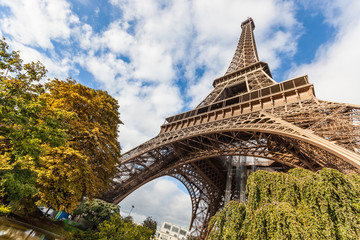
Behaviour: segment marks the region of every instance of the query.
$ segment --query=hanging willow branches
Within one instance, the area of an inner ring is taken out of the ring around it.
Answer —
[[[324,169],[316,173],[301,169],[293,169],[287,173],[258,171],[250,175],[247,184],[247,192],[248,200],[245,205],[234,201],[229,203],[224,209],[213,217],[209,225],[209,234],[208,239],[313,239],[359,239],[360,235],[360,176],[355,174],[345,175],[336,170],[330,169]]]

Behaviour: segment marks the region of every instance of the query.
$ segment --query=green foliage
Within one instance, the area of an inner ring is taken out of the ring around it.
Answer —
[[[98,233],[97,231],[87,230],[89,231],[85,231],[77,232],[73,233],[72,236],[69,237],[68,240],[98,240],[99,238]]]
[[[112,216],[116,214],[120,214],[120,210],[118,205],[112,204],[99,199],[92,199],[92,201],[88,201],[88,200],[81,202],[78,207],[74,210],[73,215],[76,216],[81,216],[95,226],[97,226],[101,223],[106,220],[109,220]]]
[[[58,115],[48,110],[44,101],[40,96],[44,93],[45,89],[39,82],[41,78],[45,76],[46,70],[39,62],[35,63],[23,64],[18,52],[8,52],[8,46],[4,40],[0,40],[0,152],[0,202],[5,204],[13,210],[25,208],[30,209],[34,207],[34,202],[37,198],[36,175],[35,169],[40,157],[44,151],[44,145],[49,144],[54,146],[65,143],[65,130],[66,128],[58,118]]]
[[[148,228],[152,230],[152,236],[154,237],[156,232],[157,226],[157,222],[153,219],[151,217],[147,217],[143,222],[143,226]]]
[[[99,231],[99,240],[115,240],[119,239],[136,240],[147,240],[151,238],[153,234],[153,231],[147,227],[140,225],[135,224],[131,221],[127,221],[123,219],[118,214],[111,217],[110,220],[105,221],[99,225],[98,229]]]
[[[246,212],[245,211],[245,206],[234,201],[230,201],[221,212],[217,212],[215,216],[211,220],[209,224],[213,228],[209,235],[209,239],[241,239],[242,232],[241,231],[241,227],[244,221]]]
[[[28,169],[17,169],[10,171],[4,171],[1,176],[2,179],[0,183],[0,189],[1,197],[3,198],[3,202],[6,203],[8,208],[13,210],[17,209],[19,210],[24,208],[26,210],[31,210],[35,207],[34,203],[36,199],[37,190],[36,185],[36,173]]]
[[[247,187],[248,200],[245,205],[235,202],[230,203],[213,217],[210,223],[209,239],[360,239],[360,176],[355,174],[345,175],[333,169],[324,169],[316,173],[301,169],[294,169],[286,173],[258,171],[249,176]],[[230,217],[236,214],[239,216],[234,218]]]
[[[120,155],[120,145],[117,140],[117,128],[120,123],[117,101],[105,92],[88,88],[71,80],[63,81],[56,79],[49,81],[44,85],[39,82],[46,75],[46,69],[40,62],[24,64],[17,51],[11,51],[3,38],[0,42],[0,203],[14,211],[22,209],[31,210],[36,204],[44,204],[59,210],[72,211],[84,195],[90,198],[108,189],[110,180],[113,178]]]
[[[0,216],[4,216],[8,215],[11,211],[10,207],[3,205],[1,205],[0,208]]]
[[[97,231],[88,231],[81,233],[76,233],[69,239],[74,240],[81,240],[85,239],[96,240],[116,240],[120,239],[133,240],[148,240],[152,238],[153,234],[153,230],[143,225],[138,225],[132,222],[131,220],[123,218],[118,214],[114,214],[116,215],[111,216],[109,220],[105,220],[105,221],[99,224]]]

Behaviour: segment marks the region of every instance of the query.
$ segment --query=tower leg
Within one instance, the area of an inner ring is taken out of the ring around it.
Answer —
[[[240,156],[240,161],[239,172],[240,176],[239,177],[240,183],[239,200],[241,203],[245,203],[246,199],[246,191],[247,173],[247,168],[246,163],[247,157],[245,156]]]
[[[232,169],[233,163],[232,165],[233,159],[232,157],[228,157],[227,162],[227,177],[226,184],[225,195],[225,199],[224,203],[225,205],[231,200],[232,186],[232,177],[233,173]]]
[[[235,183],[234,198],[240,200],[241,180],[241,170],[240,163],[241,157],[239,156],[233,156],[233,161],[236,168],[235,171]]]
[[[252,157],[252,172],[255,172],[256,170],[256,165],[258,158],[256,157]]]

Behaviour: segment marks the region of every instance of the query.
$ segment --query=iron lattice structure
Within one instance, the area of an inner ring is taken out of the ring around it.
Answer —
[[[253,33],[255,26],[253,20],[249,18],[241,24],[242,30],[238,45],[231,63],[224,76],[214,80],[212,92],[193,110],[166,118],[166,122],[161,127],[161,131],[157,136],[126,153],[122,157],[113,190],[104,194],[104,199],[117,204],[135,190],[154,179],[164,176],[172,176],[184,184],[189,192],[192,204],[192,216],[190,228],[197,236],[204,237],[209,219],[223,206],[226,181],[226,156],[251,156],[269,159],[272,166],[280,166],[286,169],[297,167],[316,171],[324,167],[335,168],[344,173],[351,172],[359,173],[360,165],[360,106],[319,100],[315,96],[313,86],[305,75],[279,83],[273,80],[268,65],[259,61]]]

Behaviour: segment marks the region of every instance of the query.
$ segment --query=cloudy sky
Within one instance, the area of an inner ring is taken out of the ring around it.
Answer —
[[[48,68],[48,78],[58,77],[64,79],[70,76],[85,85],[97,89],[105,90],[119,101],[121,118],[124,123],[120,128],[120,141],[124,152],[153,137],[158,133],[164,118],[193,108],[212,90],[212,80],[224,74],[232,58],[241,31],[240,24],[248,17],[253,17],[256,26],[255,35],[260,60],[268,62],[274,78],[278,82],[301,75],[309,74],[309,79],[315,86],[315,91],[319,99],[360,104],[360,80],[358,76],[360,49],[360,0],[300,0],[296,1],[268,0],[75,0],[0,0],[0,33],[14,50],[20,50],[22,58],[29,62],[39,60]],[[123,214],[127,214],[133,205],[132,217],[141,222],[146,216],[153,216],[160,223],[165,220],[188,227],[191,211],[190,198],[180,183],[168,178],[160,178],[137,190],[120,204]]]

